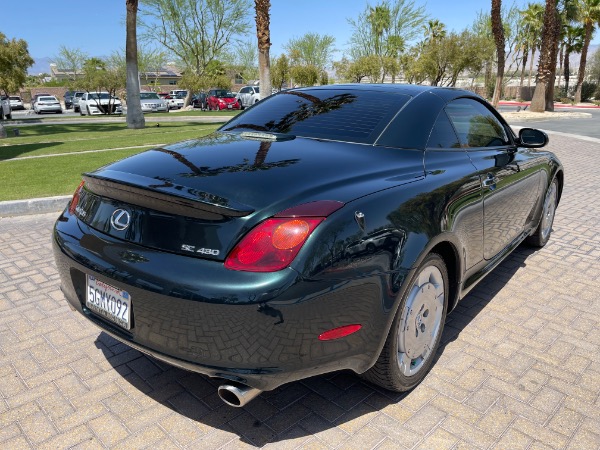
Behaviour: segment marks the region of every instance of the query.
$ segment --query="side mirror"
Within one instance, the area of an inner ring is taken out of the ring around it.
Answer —
[[[545,146],[549,141],[548,135],[543,131],[531,128],[522,128],[519,132],[519,137],[520,145],[529,148],[540,148]]]

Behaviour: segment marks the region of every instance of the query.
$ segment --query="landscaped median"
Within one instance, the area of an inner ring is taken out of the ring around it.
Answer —
[[[152,123],[147,117],[147,128],[139,130],[128,129],[125,123],[90,123],[14,126],[10,127],[19,129],[20,136],[8,138],[0,141],[0,201],[15,200],[71,194],[80,182],[81,174],[152,147],[165,145],[184,140],[197,138],[209,134],[220,125],[181,121]]]

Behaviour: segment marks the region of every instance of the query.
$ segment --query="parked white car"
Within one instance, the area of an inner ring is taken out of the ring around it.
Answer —
[[[259,86],[246,86],[241,88],[236,97],[237,97],[242,109],[253,105],[260,100]]]
[[[10,106],[12,110],[21,110],[25,109],[23,102],[20,96],[10,96],[9,98],[10,102]]]
[[[8,119],[12,119],[12,113],[9,99],[7,96],[4,96],[0,97],[0,120]]]
[[[33,107],[35,113],[38,114],[49,112],[62,114],[63,110],[60,101],[54,96],[42,96],[38,97]]]
[[[179,109],[183,108],[185,101],[185,95],[181,96],[181,94],[176,96],[169,95],[166,99],[167,100],[169,109]]]
[[[78,105],[80,111],[80,115],[91,115],[114,114],[122,114],[123,111],[121,101],[117,98],[113,97],[107,92],[87,92],[82,95]]]
[[[140,93],[140,99],[142,112],[169,112],[168,101],[160,98],[158,94],[154,92],[148,92],[144,91]]]

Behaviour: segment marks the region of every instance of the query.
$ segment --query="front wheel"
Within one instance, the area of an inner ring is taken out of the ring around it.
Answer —
[[[402,299],[385,344],[375,365],[361,376],[367,380],[386,389],[398,392],[408,391],[420,383],[431,367],[441,339],[448,306],[448,277],[445,263],[439,255],[431,253],[423,261],[411,279]]]
[[[534,247],[542,248],[546,245],[551,235],[553,223],[558,202],[558,183],[556,179],[554,179],[548,188],[544,201],[541,220],[535,232],[526,239],[526,243]]]

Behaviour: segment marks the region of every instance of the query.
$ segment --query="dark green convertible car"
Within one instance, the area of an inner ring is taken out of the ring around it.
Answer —
[[[466,90],[406,85],[335,85],[282,91],[247,109],[207,137],[150,150],[82,175],[84,179],[54,227],[53,242],[64,293],[70,305],[111,336],[164,362],[223,380],[218,393],[227,404],[241,407],[261,392],[303,378],[342,369],[350,370],[387,389],[405,392],[418,384],[432,366],[446,317],[459,301],[523,241],[540,248],[548,241],[564,181],[563,168],[553,153],[541,149],[549,140],[543,132],[523,127],[516,136],[500,115],[481,98]]]

